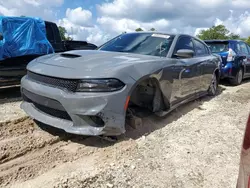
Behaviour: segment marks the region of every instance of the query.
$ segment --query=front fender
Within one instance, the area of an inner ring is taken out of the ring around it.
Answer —
[[[129,96],[131,96],[136,87],[141,83],[142,83],[148,80],[151,80],[154,84],[157,89],[160,93],[161,94],[157,97],[161,98],[159,99],[163,104],[164,102],[165,107],[168,108],[170,107],[170,101],[172,90],[172,86],[173,82],[172,80],[164,79],[162,78],[165,78],[161,75],[163,75],[163,70],[160,70],[156,72],[155,73],[146,75],[138,79],[135,83],[131,88],[129,92]]]

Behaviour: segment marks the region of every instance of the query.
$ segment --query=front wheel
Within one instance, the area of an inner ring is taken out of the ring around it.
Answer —
[[[243,77],[243,70],[241,67],[237,73],[236,77],[230,80],[230,83],[235,86],[240,85],[242,83]]]
[[[218,88],[218,81],[216,73],[214,73],[208,90],[208,95],[213,96],[215,96],[217,94]]]

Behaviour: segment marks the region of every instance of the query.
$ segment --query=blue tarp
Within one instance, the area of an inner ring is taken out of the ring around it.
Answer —
[[[0,32],[3,36],[3,40],[0,40],[0,60],[6,59],[8,58],[21,56],[28,55],[42,55],[54,52],[53,48],[49,42],[46,37],[46,33],[45,22],[39,18],[21,17],[10,17],[0,16]]]

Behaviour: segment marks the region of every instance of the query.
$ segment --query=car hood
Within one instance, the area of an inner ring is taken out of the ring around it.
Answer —
[[[157,62],[162,61],[163,58],[152,56],[128,53],[117,52],[113,52],[94,50],[77,50],[73,51],[70,51],[58,54],[53,54],[40,57],[34,60],[28,64],[27,69],[33,72],[49,76],[65,78],[74,78],[109,77],[115,76],[121,70],[126,67],[144,63],[149,62]]]

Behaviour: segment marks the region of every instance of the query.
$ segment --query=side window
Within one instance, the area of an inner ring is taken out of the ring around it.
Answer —
[[[50,24],[46,24],[46,34],[47,38],[49,41],[50,42],[54,42],[55,38],[54,40],[54,36],[52,28]]]
[[[239,45],[237,45],[237,48],[240,48],[238,49],[241,53],[245,54],[249,54],[247,46],[244,42],[239,42]]]
[[[210,54],[210,50],[206,45],[205,50],[206,48],[206,54]]]
[[[250,55],[250,46],[248,44],[247,46],[248,50],[248,51]]]
[[[184,37],[180,37],[178,41],[177,42],[175,49],[174,54],[179,50],[181,49],[185,49],[194,50],[193,42],[192,41],[191,37],[186,36]]]
[[[61,42],[61,38],[59,30],[56,24],[51,24],[51,27],[53,30],[55,42]]]
[[[204,44],[199,41],[195,39],[194,38],[195,49],[196,55],[199,56],[207,55],[208,53],[207,48]]]

